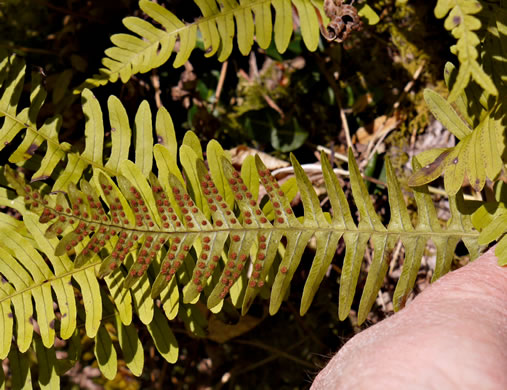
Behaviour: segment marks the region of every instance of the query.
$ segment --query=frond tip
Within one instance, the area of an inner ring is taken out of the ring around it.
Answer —
[[[498,91],[493,82],[489,76],[478,62],[479,54],[477,47],[480,43],[479,38],[475,32],[481,28],[481,21],[473,15],[481,11],[482,7],[479,0],[438,0],[435,10],[435,16],[438,18],[443,18],[447,15],[444,25],[446,29],[451,31],[452,35],[457,39],[457,43],[452,49],[454,54],[456,54],[460,62],[460,66],[456,81],[450,93],[449,100],[451,102],[455,101],[468,84],[471,78],[472,78],[491,95],[498,96]]]

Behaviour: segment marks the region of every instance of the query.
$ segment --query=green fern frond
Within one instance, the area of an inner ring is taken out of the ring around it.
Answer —
[[[268,48],[273,37],[277,49],[281,54],[288,48],[293,29],[292,6],[297,10],[302,38],[307,48],[312,51],[316,50],[319,40],[319,19],[325,23],[329,20],[322,9],[322,1],[314,0],[230,0],[219,1],[213,0],[193,0],[204,16],[192,23],[184,23],[168,10],[152,1],[140,0],[139,6],[160,28],[143,19],[129,16],[122,21],[131,33],[114,34],[110,39],[115,46],[106,50],[106,56],[102,62],[104,66],[93,78],[87,80],[76,92],[80,92],[84,88],[90,88],[119,80],[125,83],[136,73],[145,73],[167,62],[173,51],[177,51],[173,65],[179,67],[185,63],[196,46],[198,35],[202,36],[206,57],[217,55],[219,61],[225,61],[231,54],[235,34],[238,44],[238,48],[243,55],[249,54],[255,38],[259,46],[264,49]],[[369,7],[362,7],[364,16],[372,23],[376,23],[375,14]]]
[[[457,39],[457,43],[451,50],[458,57],[460,64],[459,71],[456,78],[456,81],[449,95],[449,101],[454,102],[469,83],[471,78],[477,82],[482,88],[490,94],[496,96],[498,95],[498,90],[488,74],[484,70],[478,61],[479,53],[477,48],[481,41],[475,32],[481,28],[481,22],[475,15],[481,11],[482,7],[478,0],[438,0],[435,10],[435,16],[438,18],[445,18],[444,27],[451,32],[453,36]]]
[[[10,144],[18,134],[24,134],[24,139],[9,158],[9,162],[21,165],[32,158],[44,142],[46,149],[39,168],[32,176],[31,182],[45,180],[53,175],[57,178],[52,191],[66,190],[70,183],[77,183],[88,168],[101,169],[109,175],[116,176],[120,174],[119,163],[126,160],[131,146],[131,129],[126,111],[119,99],[113,96],[108,99],[108,114],[111,131],[111,149],[106,163],[103,162],[104,148],[104,124],[101,107],[93,93],[85,89],[82,94],[82,105],[86,120],[85,131],[85,150],[81,153],[71,150],[71,145],[65,142],[59,142],[58,135],[61,124],[61,117],[50,118],[38,129],[36,123],[37,116],[46,96],[46,91],[42,88],[40,75],[35,72],[32,76],[32,91],[30,97],[30,107],[23,108],[18,114],[18,105],[24,83],[25,67],[23,60],[15,56],[7,56],[5,52],[0,52],[0,78],[1,82],[0,116],[5,118],[0,131],[0,151]],[[173,164],[171,154],[161,150],[160,146],[175,144],[174,128],[170,115],[164,107],[157,111],[155,128],[158,144],[154,146],[151,111],[147,102],[143,102],[136,113],[135,122],[136,143],[135,148],[135,160],[145,175],[151,171],[153,155],[160,164]],[[66,162],[65,168],[60,173],[58,165]]]
[[[202,334],[195,303],[204,300],[212,311],[220,311],[226,297],[245,314],[259,292],[271,292],[269,310],[272,315],[279,310],[310,239],[315,236],[317,248],[303,291],[300,310],[303,315],[308,310],[332,260],[339,240],[344,239],[346,250],[340,282],[339,317],[344,320],[349,314],[368,241],[373,245],[374,255],[360,304],[359,321],[363,322],[373,303],[387,271],[388,253],[400,239],[407,255],[395,296],[395,309],[401,308],[413,286],[426,242],[431,239],[437,248],[436,278],[448,272],[456,244],[462,239],[473,258],[479,254],[478,233],[473,230],[468,217],[458,213],[451,198],[451,219],[447,228],[440,228],[432,202],[423,186],[415,192],[420,217],[415,228],[411,224],[398,181],[387,160],[387,181],[392,219],[386,227],[376,213],[354,158],[349,154],[350,179],[354,201],[359,213],[359,225],[354,222],[346,198],[328,160],[322,155],[322,169],[333,217],[326,216],[312,185],[298,161],[291,156],[296,178],[280,186],[258,157],[249,157],[238,173],[217,141],[207,144],[205,163],[199,139],[189,131],[178,150],[170,116],[164,108],[158,111],[155,122],[156,146],[151,113],[147,103],[142,103],[135,117],[135,161],[129,161],[130,135],[129,119],[118,99],[111,97],[108,101],[112,143],[109,159],[104,166],[104,130],[100,105],[88,90],[83,95],[87,138],[84,153],[68,153],[67,169],[54,174],[59,189],[28,185],[20,172],[4,167],[5,176],[17,195],[4,187],[0,193],[0,203],[17,209],[23,216],[22,229],[11,229],[21,223],[9,217],[0,217],[0,275],[0,360],[8,357],[20,376],[12,379],[22,384],[30,379],[23,368],[28,363],[27,352],[33,345],[38,357],[48,362],[38,379],[41,384],[56,383],[56,377],[72,365],[78,352],[63,360],[55,359],[53,345],[56,336],[75,344],[78,323],[84,322],[84,333],[95,341],[95,354],[100,368],[106,377],[114,376],[117,357],[111,347],[111,337],[117,335],[124,359],[134,374],[141,375],[144,361],[139,339],[132,322],[134,315],[145,325],[161,355],[170,363],[178,358],[178,345],[167,321],[177,317],[190,324],[197,334]],[[12,98],[3,100],[6,121],[19,117],[12,99],[19,91],[9,81],[3,89]],[[290,203],[296,191],[300,192],[305,214],[296,217]],[[259,185],[265,188],[269,201],[260,208]],[[34,332],[33,320],[37,321],[40,335]],[[66,171],[72,165],[75,172]]]
[[[62,194],[44,196],[20,182],[20,177],[7,169],[6,176],[26,200],[27,210],[23,214],[28,229],[54,268],[54,274],[36,250],[29,247],[16,232],[11,232],[1,244],[2,265],[0,271],[10,287],[3,295],[2,303],[16,300],[15,317],[18,324],[17,344],[22,353],[27,350],[32,338],[30,295],[34,297],[42,339],[46,347],[52,345],[54,332],[49,324],[55,319],[51,289],[56,293],[58,308],[70,307],[71,312],[61,314],[67,321],[75,321],[74,295],[68,290],[71,277],[79,284],[86,311],[86,333],[101,343],[108,343],[101,328],[101,289],[93,270],[100,264],[99,274],[104,277],[122,323],[128,327],[132,318],[130,307],[132,301],[141,321],[150,327],[157,316],[153,298],[170,296],[169,290],[183,287],[183,302],[194,303],[203,293],[211,309],[220,304],[247,269],[248,259],[252,262],[247,284],[243,285],[244,294],[243,309],[247,310],[253,298],[264,285],[271,285],[270,313],[277,312],[298,266],[303,252],[312,236],[317,238],[317,249],[303,294],[301,312],[306,313],[332,259],[340,236],[345,237],[346,253],[340,283],[339,318],[347,318],[352,303],[364,253],[370,238],[374,248],[374,256],[360,305],[359,320],[363,322],[373,303],[387,271],[387,255],[399,238],[404,243],[408,257],[396,294],[396,309],[402,305],[412,287],[425,244],[430,238],[437,247],[437,278],[448,271],[456,245],[462,239],[473,257],[478,256],[477,234],[455,208],[451,207],[452,217],[447,229],[440,229],[431,201],[421,191],[417,197],[421,218],[415,230],[411,224],[398,182],[388,162],[388,184],[392,218],[387,228],[382,224],[374,209],[354,159],[350,153],[349,162],[353,195],[360,215],[360,223],[356,226],[330,166],[323,155],[323,172],[334,213],[331,222],[325,218],[315,191],[297,160],[292,160],[305,211],[302,221],[296,218],[287,198],[274,178],[257,157],[256,162],[260,179],[275,210],[273,222],[267,219],[241,176],[223,156],[221,160],[223,169],[217,177],[209,173],[202,160],[195,161],[199,183],[191,189],[194,194],[200,193],[211,212],[207,218],[189,194],[192,183],[185,185],[174,175],[170,174],[168,188],[163,188],[153,174],[146,180],[137,166],[129,162],[121,163],[122,175],[118,177],[118,185],[102,172],[97,172],[95,188],[100,188],[100,200],[92,183],[81,180],[81,190],[71,184],[68,191],[68,204]],[[275,271],[275,278],[268,278],[282,237],[286,239],[284,254]],[[225,184],[232,192],[239,215],[225,202]],[[75,322],[61,324],[65,337],[70,337],[75,328]],[[180,272],[187,273],[186,282],[176,275]],[[156,274],[146,273],[153,263]],[[12,329],[6,331],[5,340],[10,340]],[[104,370],[108,371],[110,362],[104,362]],[[174,349],[167,359],[175,359]],[[174,196],[175,204],[170,201],[169,192]],[[208,159],[209,164],[220,159]],[[44,225],[50,223],[43,234]]]
[[[8,57],[6,51],[0,51],[0,78],[1,82],[0,117],[4,117],[4,121],[0,131],[0,150],[4,149],[21,131],[25,130],[26,134],[23,141],[9,158],[10,162],[19,164],[31,158],[42,143],[46,141],[47,149],[39,169],[34,175],[35,180],[47,179],[53,171],[56,165],[70,149],[70,145],[66,143],[59,144],[57,136],[61,123],[61,118],[57,117],[47,120],[41,128],[37,130],[36,121],[40,109],[43,104],[47,94],[41,85],[40,75],[33,73],[32,78],[32,88],[30,98],[30,107],[23,108],[18,114],[18,105],[24,83],[25,70],[26,66],[22,59],[13,55]]]
[[[434,149],[430,151],[421,153],[417,158],[425,166],[409,178],[408,185],[413,186],[418,186],[429,183],[443,174],[446,193],[450,195],[455,195],[465,182],[469,183],[476,192],[480,192],[484,187],[487,179],[494,181],[501,171],[504,163],[502,157],[507,146],[504,139],[502,122],[504,117],[502,105],[494,105],[489,110],[485,95],[480,93],[472,83],[466,90],[461,92],[455,102],[456,109],[446,100],[436,92],[428,89],[424,90],[424,97],[427,104],[434,117],[458,139],[459,143],[454,147],[441,150]],[[447,62],[444,74],[447,85],[450,89],[456,72],[455,66]]]

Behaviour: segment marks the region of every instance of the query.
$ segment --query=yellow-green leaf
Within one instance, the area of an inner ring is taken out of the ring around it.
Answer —
[[[111,153],[109,159],[104,167],[115,171],[119,171],[120,163],[128,158],[129,151],[131,140],[131,131],[129,123],[129,119],[126,111],[119,99],[112,95],[108,99],[109,120],[111,128],[111,136],[112,140]]]
[[[101,325],[95,338],[94,353],[96,357],[99,368],[103,375],[108,379],[113,380],[116,375],[117,369],[117,354],[115,349],[112,343],[111,338],[104,326]]]
[[[150,107],[147,101],[144,100],[139,107],[135,117],[135,134],[136,138],[135,157],[135,162],[144,176],[147,177],[152,170],[153,158],[153,140],[152,117]]]
[[[178,345],[173,333],[170,328],[167,320],[158,307],[155,306],[153,320],[146,326],[153,339],[155,346],[163,358],[170,363],[175,363],[178,358]]]
[[[131,324],[127,326],[124,325],[118,316],[116,316],[116,322],[115,322],[119,344],[123,354],[123,358],[127,366],[134,375],[139,377],[143,373],[144,359],[144,353],[143,346],[138,336],[138,331],[135,325]]]
[[[472,131],[467,125],[459,116],[448,102],[441,96],[437,93],[429,89],[424,89],[424,98],[433,115],[453,134],[460,140],[471,133]]]
[[[36,336],[33,344],[37,357],[38,365],[37,363],[38,371],[38,382],[41,389],[52,389],[56,390],[60,389],[60,377],[57,372],[56,367],[57,362],[55,348],[45,348],[41,339]]]
[[[28,390],[33,388],[31,374],[29,369],[30,365],[28,354],[22,353],[16,348],[14,346],[9,353],[9,357],[10,371],[12,376],[11,379],[11,383],[12,389]]]

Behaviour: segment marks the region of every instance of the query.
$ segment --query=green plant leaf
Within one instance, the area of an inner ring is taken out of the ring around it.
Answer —
[[[424,97],[427,104],[435,118],[441,122],[446,128],[460,140],[461,140],[473,131],[462,120],[447,101],[437,93],[429,89],[424,89]]]
[[[343,320],[348,316],[352,303],[362,261],[362,254],[366,248],[367,243],[369,238],[369,234],[361,234],[360,231],[364,230],[383,233],[385,232],[385,228],[381,223],[373,207],[368,191],[359,171],[357,164],[354,159],[351,151],[349,149],[349,168],[351,179],[351,186],[354,199],[360,215],[360,221],[358,227],[358,233],[345,233],[344,236],[345,243],[354,249],[351,251],[347,251],[342,270],[342,274],[340,280],[339,318]],[[379,242],[374,241],[374,247],[378,252],[379,246]]]
[[[98,365],[102,374],[109,380],[113,380],[116,375],[117,369],[117,356],[116,351],[112,343],[111,338],[108,332],[104,326],[100,326],[96,335],[95,340],[94,353],[96,357]]]
[[[29,368],[29,358],[26,353],[22,353],[15,348],[12,348],[9,354],[9,359],[12,376],[11,380],[12,382],[11,384],[13,389],[28,390],[33,388],[31,374]]]
[[[49,349],[45,348],[40,337],[34,337],[33,343],[38,362],[38,382],[41,389],[60,389],[60,378],[56,369],[56,353],[53,348]]]
[[[36,215],[26,211],[23,216],[25,224],[40,248],[48,257],[53,267],[55,273],[56,279],[52,281],[51,286],[56,295],[61,316],[60,323],[60,337],[63,339],[69,339],[72,335],[76,327],[76,316],[77,312],[73,288],[71,284],[71,276],[67,274],[72,270],[72,265],[67,256],[57,256],[54,254],[58,240],[55,238],[49,238],[45,237],[42,225],[38,223],[38,219]]]
[[[108,100],[109,122],[110,120],[112,143],[111,154],[105,166],[115,171],[119,171],[120,163],[128,158],[129,151],[131,140],[131,131],[126,110],[118,98],[114,96],[110,96]]]
[[[206,152],[209,169],[214,182],[219,192],[224,198],[229,207],[233,207],[234,203],[234,196],[230,187],[227,183],[227,180],[223,172],[222,162],[222,158],[227,156],[218,142],[214,140],[212,140],[208,143]]]
[[[427,238],[421,234],[415,234],[415,236],[400,236],[406,252],[401,275],[393,296],[393,306],[396,311],[403,308],[415,283],[426,244]],[[439,234],[442,230],[438,221],[436,210],[432,203],[431,196],[426,185],[415,188],[414,195],[418,210],[418,219],[415,229],[415,233],[427,231]],[[417,159],[412,159],[412,165],[414,170],[420,169],[421,167]]]
[[[147,328],[151,335],[158,351],[165,360],[170,363],[176,363],[178,356],[178,345],[176,339],[169,326],[167,320],[159,309],[155,306],[153,320],[148,324]]]
[[[498,258],[498,264],[501,266],[506,266],[507,264],[507,254],[506,256],[507,250],[507,235],[504,235],[498,242],[497,246],[495,250],[495,254]]]
[[[380,19],[379,15],[366,3],[364,3],[358,6],[358,15],[366,19],[369,25],[374,25],[378,23]]]
[[[449,101],[454,102],[469,83],[470,78],[472,78],[491,95],[498,95],[498,92],[490,77],[487,75],[477,60],[479,56],[477,48],[480,42],[479,38],[475,32],[481,28],[481,21],[473,15],[481,11],[482,7],[478,0],[438,0],[435,9],[435,16],[438,18],[443,18],[447,15],[444,24],[445,28],[451,31],[453,36],[457,39],[457,43],[455,47],[455,51],[460,62],[460,67],[456,79],[449,96]]]
[[[498,239],[501,235],[505,233],[505,228],[507,221],[507,212],[502,208],[503,212],[498,213],[488,225],[483,229],[479,238],[479,244],[485,245],[490,243],[493,241]]]
[[[272,0],[271,2],[275,10],[276,18],[275,16],[274,31],[274,37],[275,43],[277,50],[281,53],[285,52],[289,44],[292,33],[293,25],[292,17],[291,13],[292,11],[291,0]]]
[[[300,310],[303,315],[309,308],[328,270],[341,237],[346,245],[340,284],[339,318],[344,319],[350,313],[363,257],[370,241],[374,251],[358,313],[359,322],[364,321],[378,293],[387,269],[389,252],[400,239],[406,254],[402,275],[395,292],[394,308],[402,308],[414,283],[427,240],[435,242],[437,259],[436,278],[449,270],[457,243],[462,240],[473,259],[479,254],[478,232],[474,231],[469,217],[463,209],[460,188],[464,178],[478,179],[480,188],[490,173],[498,174],[498,159],[479,167],[476,153],[502,148],[498,113],[490,112],[454,147],[437,156],[445,175],[452,175],[451,188],[457,195],[450,198],[451,217],[446,228],[441,228],[430,198],[424,187],[414,190],[418,212],[417,225],[412,229],[398,179],[387,160],[386,167],[391,220],[386,227],[376,213],[354,157],[349,151],[350,184],[360,223],[356,226],[340,182],[324,154],[322,172],[332,210],[325,211],[303,167],[291,156],[295,177],[280,185],[258,157],[248,157],[238,173],[217,141],[208,144],[206,166],[199,138],[192,132],[186,133],[178,153],[172,120],[165,109],[158,109],[155,126],[158,144],[154,146],[151,112],[147,103],[142,103],[135,118],[137,132],[135,163],[128,160],[130,150],[128,116],[116,97],[107,102],[111,126],[116,126],[110,142],[87,137],[83,154],[69,151],[58,140],[58,121],[48,122],[37,131],[35,117],[46,96],[36,78],[30,94],[30,105],[10,120],[12,125],[27,129],[14,157],[22,163],[29,141],[39,147],[45,142],[62,156],[41,161],[62,187],[58,192],[43,183],[27,184],[21,171],[5,167],[4,176],[14,191],[0,188],[0,203],[19,210],[22,220],[1,216],[0,273],[5,283],[0,283],[0,357],[5,358],[15,347],[24,353],[38,341],[31,320],[36,318],[40,331],[40,344],[50,347],[47,353],[54,354],[54,336],[69,340],[69,358],[54,362],[55,371],[59,376],[79,359],[78,317],[84,324],[86,335],[94,340],[100,367],[110,379],[116,372],[116,353],[106,347],[111,344],[107,319],[113,317],[127,366],[141,376],[144,356],[136,330],[146,325],[156,345],[168,362],[175,362],[179,353],[166,318],[182,320],[191,333],[204,338],[206,322],[198,306],[206,301],[214,313],[240,307],[245,314],[256,298],[271,298],[268,309],[272,315],[280,309],[311,238],[315,236],[316,251],[306,279]],[[89,90],[84,93],[87,133],[104,133],[100,106]],[[228,14],[234,17],[239,9],[265,18],[264,7],[251,8],[249,3],[241,3]],[[159,32],[147,22],[125,22],[137,30],[145,26],[152,39],[159,39]],[[290,202],[299,191],[305,215],[295,216]],[[17,79],[5,62],[0,62],[0,81]],[[207,42],[213,47],[216,33],[209,27]],[[62,158],[67,158],[65,170],[52,170]],[[501,229],[490,235],[504,246]],[[47,384],[54,380],[53,368],[47,369]],[[157,162],[158,178],[152,171],[153,155]],[[258,198],[261,184],[269,200]],[[102,157],[110,147],[111,153],[104,167]],[[138,63],[139,70],[149,68],[148,64]],[[157,53],[151,53],[156,61],[164,59]],[[10,96],[15,100],[17,91],[10,90]],[[491,226],[503,224],[492,218]],[[450,165],[456,157],[461,164]],[[221,10],[227,5],[213,4]],[[2,93],[10,87],[2,84]],[[36,354],[43,352],[35,345]]]
[[[151,110],[147,101],[143,101],[140,105],[135,117],[135,131],[136,137],[135,160],[137,166],[145,177],[152,171],[153,157],[153,134]]]
[[[317,242],[317,249],[303,292],[301,303],[300,314],[304,315],[308,310],[317,290],[325,275],[334,255],[339,240],[343,232],[330,230],[329,232],[320,231],[315,234]],[[322,211],[319,200],[312,185],[297,160],[291,154],[291,159],[293,164],[299,189],[301,189],[301,194],[305,212],[304,226],[317,226],[321,228],[330,227]],[[327,170],[327,175],[334,175],[326,158],[324,159],[323,170]]]
[[[2,360],[6,358],[11,348],[11,342],[13,334],[13,314],[11,308],[11,300],[6,297],[15,293],[14,288],[9,284],[3,282],[0,286],[0,337],[0,359]]]
[[[115,323],[119,344],[123,354],[123,358],[127,366],[134,375],[139,377],[142,373],[144,364],[144,353],[142,344],[138,337],[137,330],[134,324],[124,325],[118,315],[116,317],[116,321]]]

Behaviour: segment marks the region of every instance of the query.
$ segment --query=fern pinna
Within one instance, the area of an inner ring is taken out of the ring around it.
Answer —
[[[144,101],[135,115],[133,161],[129,160],[132,133],[126,111],[120,101],[113,96],[107,101],[112,143],[104,142],[104,126],[100,104],[89,90],[82,92],[83,110],[86,115],[85,148],[81,154],[58,142],[59,118],[51,118],[38,129],[35,120],[46,94],[35,76],[29,109],[17,110],[23,84],[24,64],[17,57],[6,58],[0,73],[4,82],[0,113],[5,118],[0,133],[1,147],[7,146],[19,133],[25,137],[11,156],[10,163],[30,162],[44,142],[40,166],[28,185],[21,171],[4,166],[4,175],[10,186],[0,188],[0,203],[20,212],[22,220],[0,213],[0,275],[0,360],[9,357],[13,382],[19,388],[30,381],[28,349],[33,346],[39,362],[39,384],[58,387],[59,377],[80,357],[78,324],[83,322],[86,335],[95,340],[95,353],[100,369],[107,378],[115,377],[117,357],[110,333],[116,333],[125,362],[136,376],[142,373],[144,354],[133,320],[134,311],[153,338],[156,348],[167,361],[175,362],[178,356],[177,342],[168,323],[178,317],[203,335],[196,303],[204,300],[213,312],[219,311],[227,298],[245,313],[259,293],[271,293],[269,313],[278,312],[310,239],[315,236],[317,247],[302,295],[300,313],[306,313],[332,261],[340,238],[345,242],[346,250],[340,282],[339,317],[345,319],[351,309],[363,257],[370,241],[374,254],[360,303],[359,321],[364,322],[387,272],[389,252],[400,239],[405,249],[405,261],[394,299],[395,309],[402,307],[414,283],[426,243],[431,239],[437,248],[437,265],[434,280],[449,270],[456,245],[462,239],[473,257],[478,256],[477,232],[473,230],[469,218],[456,210],[462,193],[450,199],[452,219],[442,229],[426,187],[416,188],[414,195],[418,208],[418,222],[413,227],[398,180],[388,161],[387,172],[391,218],[386,227],[376,213],[353,155],[349,154],[350,183],[360,222],[356,224],[337,178],[327,158],[322,155],[322,171],[332,212],[324,212],[316,193],[299,162],[291,156],[296,179],[280,185],[258,157],[248,157],[238,173],[219,143],[211,140],[206,149],[206,162],[197,136],[189,131],[178,149],[170,115],[163,107],[157,111],[154,130],[150,106]],[[305,214],[296,217],[290,203],[295,184],[301,196]],[[68,340],[69,351],[66,359],[56,359],[55,337]],[[266,202],[258,198],[261,184],[267,194]],[[50,176],[55,180],[52,187],[45,183]]]

